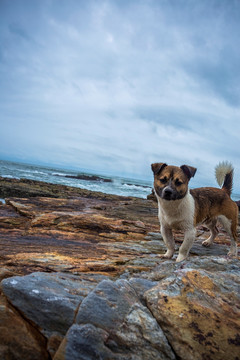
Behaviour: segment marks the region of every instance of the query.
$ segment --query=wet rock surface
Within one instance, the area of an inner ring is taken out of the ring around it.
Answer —
[[[165,253],[165,246],[159,231],[156,202],[149,200],[122,197],[59,187],[41,186],[33,181],[30,185],[11,182],[11,194],[20,189],[24,192],[24,186],[30,186],[26,197],[5,198],[7,203],[0,205],[0,352],[0,359],[72,359],[135,359],[139,360],[154,359],[226,359],[239,360],[240,342],[240,306],[239,259],[231,259],[226,256],[231,241],[221,227],[213,247],[205,248],[201,244],[209,235],[204,227],[198,227],[196,240],[188,260],[181,263],[175,263],[176,254],[173,260],[162,260],[159,255]],[[184,235],[180,232],[175,232],[176,248],[180,246]],[[41,190],[45,193],[39,197],[35,195]]]

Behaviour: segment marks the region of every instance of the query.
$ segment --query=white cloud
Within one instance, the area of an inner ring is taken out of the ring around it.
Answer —
[[[0,156],[21,158],[92,169],[105,172],[124,173],[145,178],[151,176],[150,163],[157,160],[180,164],[187,163],[199,168],[198,177],[199,183],[213,182],[212,171],[217,161],[229,159],[236,166],[236,175],[240,177],[238,136],[240,125],[239,121],[240,109],[239,82],[240,73],[238,68],[240,53],[238,45],[240,26],[235,15],[237,3],[210,1],[194,2],[122,1],[81,1],[59,2],[46,0],[36,5],[27,1],[18,1],[23,5],[15,9],[4,1],[4,20],[1,25],[0,72],[2,83],[0,90],[1,128]]]

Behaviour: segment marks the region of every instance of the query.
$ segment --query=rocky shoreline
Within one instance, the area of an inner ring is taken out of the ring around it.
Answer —
[[[165,249],[159,230],[156,201],[110,195],[59,185],[48,184],[36,181],[0,178],[0,197],[7,201],[0,206],[0,278],[1,282],[0,299],[0,359],[49,360],[113,359],[122,360],[181,359],[186,360],[227,359],[234,360],[240,359],[240,302],[239,259],[229,259],[226,255],[230,240],[222,228],[212,248],[202,248],[201,243],[208,235],[203,227],[198,228],[196,240],[188,260],[178,264],[173,260],[166,261],[159,257]],[[183,238],[182,232],[175,232],[178,248]]]

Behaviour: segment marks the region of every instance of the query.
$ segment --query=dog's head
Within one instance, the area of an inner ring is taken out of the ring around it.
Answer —
[[[195,174],[197,169],[191,166],[183,165],[180,167],[174,166],[170,166],[164,163],[155,163],[151,165],[154,176],[154,188],[157,195],[161,198],[167,200],[176,200],[181,199],[187,194],[189,181]]]

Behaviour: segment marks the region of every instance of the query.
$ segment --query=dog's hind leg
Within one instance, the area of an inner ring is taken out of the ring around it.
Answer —
[[[214,220],[204,224],[209,228],[210,232],[210,234],[209,238],[203,241],[202,244],[203,246],[207,247],[211,246],[214,240],[218,233],[218,230],[216,225],[217,223],[217,218],[212,219]]]
[[[230,237],[231,242],[230,249],[227,255],[231,257],[233,257],[237,256],[238,251],[237,246],[237,223],[235,218],[234,218],[231,220],[229,219],[225,216],[220,216],[219,219],[222,224],[229,235]]]
[[[237,234],[235,230],[233,229],[232,228],[232,232],[230,236],[231,242],[230,251],[229,249],[228,256],[233,257],[237,257],[238,253],[237,242]]]

